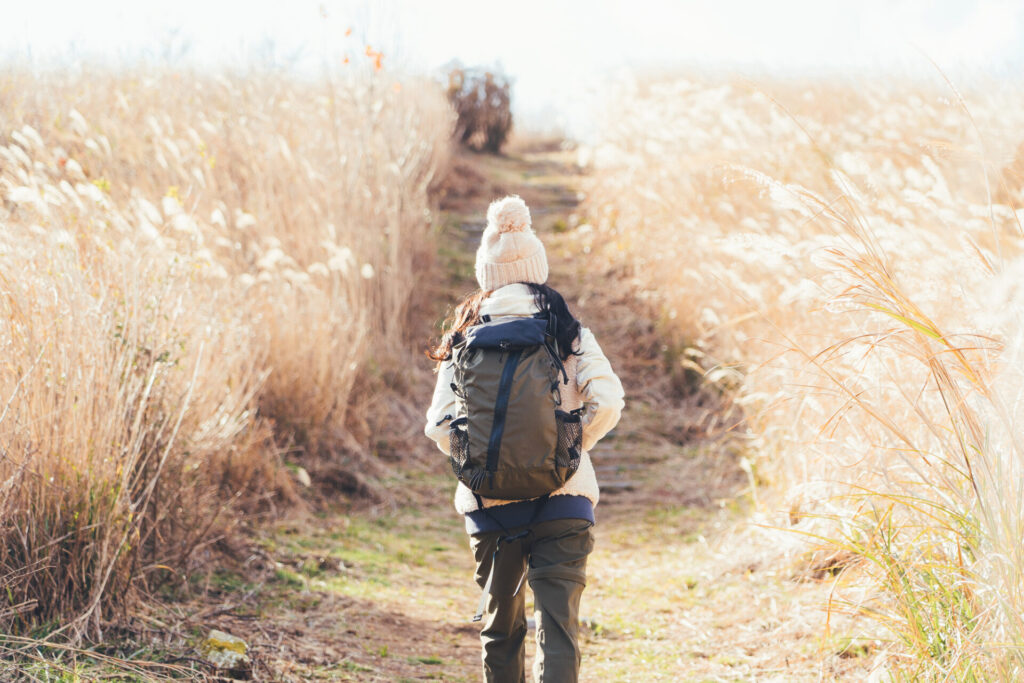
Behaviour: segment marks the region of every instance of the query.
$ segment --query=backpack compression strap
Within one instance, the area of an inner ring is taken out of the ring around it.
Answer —
[[[560,372],[566,385],[568,384],[568,379],[567,374],[559,353],[557,337],[557,317],[547,312],[539,312],[533,316],[547,321],[547,327],[544,340],[544,347]]]

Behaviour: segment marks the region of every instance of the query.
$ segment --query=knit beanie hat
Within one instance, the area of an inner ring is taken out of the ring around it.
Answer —
[[[548,275],[548,265],[544,246],[531,228],[530,213],[524,201],[516,194],[491,202],[487,212],[487,225],[483,233],[481,244],[477,252],[475,269],[477,280],[483,290],[493,290],[512,283],[523,282],[542,284],[546,282]]]

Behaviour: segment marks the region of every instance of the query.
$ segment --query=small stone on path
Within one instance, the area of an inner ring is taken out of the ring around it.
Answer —
[[[248,646],[243,639],[213,628],[199,648],[205,659],[219,670],[223,670],[234,679],[247,679],[251,677],[252,671],[251,662],[247,654]]]

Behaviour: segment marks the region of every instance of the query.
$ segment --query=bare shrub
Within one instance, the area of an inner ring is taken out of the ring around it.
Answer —
[[[508,137],[513,124],[510,97],[511,83],[508,77],[496,71],[479,67],[465,67],[457,64],[448,70],[447,97],[457,115],[455,138],[461,143],[474,150],[498,154]]]

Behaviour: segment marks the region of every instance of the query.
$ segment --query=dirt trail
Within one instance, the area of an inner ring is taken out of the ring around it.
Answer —
[[[648,360],[634,350],[625,371],[628,406],[620,426],[592,452],[602,491],[588,586],[583,599],[583,681],[861,680],[871,657],[871,646],[855,639],[854,625],[833,614],[827,635],[823,607],[829,582],[795,581],[790,571],[759,560],[772,550],[750,523],[749,480],[735,462],[743,444],[732,438],[695,441],[679,414],[656,402],[656,393],[645,390],[645,378],[658,369],[656,348]],[[462,521],[450,504],[454,484],[439,452],[385,483],[387,503],[359,510],[324,512],[314,518],[280,523],[266,530],[251,563],[262,566],[265,580],[250,583],[251,567],[206,578],[211,592],[229,607],[203,622],[249,638],[254,646],[259,677],[279,680],[476,681],[479,675],[478,627],[467,620],[478,596]],[[467,157],[459,162],[463,183],[448,197],[442,251],[453,296],[472,289],[472,261],[488,200],[507,191],[523,196],[548,247],[553,285],[565,293],[615,365],[638,336],[602,334],[618,316],[638,317],[628,296],[598,289],[610,285],[585,276],[586,258],[571,227],[581,179],[572,163],[572,153],[552,146],[521,149],[503,157]]]

